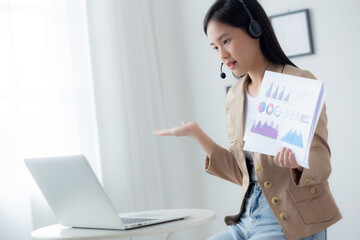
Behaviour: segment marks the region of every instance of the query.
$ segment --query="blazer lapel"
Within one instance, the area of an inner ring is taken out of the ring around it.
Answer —
[[[237,138],[239,142],[241,149],[243,149],[244,143],[243,139],[245,127],[245,93],[246,95],[245,88],[246,84],[249,80],[249,76],[247,73],[243,78],[241,83],[239,83],[243,86],[239,89],[239,91],[236,95],[236,99],[235,104],[236,102],[236,108],[237,112],[235,120],[237,122],[235,130],[238,133]]]

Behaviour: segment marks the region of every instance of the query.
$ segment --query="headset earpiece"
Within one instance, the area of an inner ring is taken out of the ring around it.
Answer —
[[[259,22],[254,19],[250,11],[247,7],[247,6],[244,1],[245,0],[239,0],[239,1],[242,5],[249,18],[249,22],[248,31],[249,34],[252,38],[257,39],[262,35],[262,28]]]
[[[260,24],[255,20],[252,21],[251,20],[249,26],[248,31],[251,37],[253,37],[255,39],[259,39],[262,34],[262,29]]]

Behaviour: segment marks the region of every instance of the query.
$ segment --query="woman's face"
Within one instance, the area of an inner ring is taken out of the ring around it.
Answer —
[[[246,31],[240,28],[231,26],[217,21],[211,20],[208,25],[207,30],[207,34],[210,41],[210,45],[216,50],[220,59],[224,64],[228,66],[231,71],[237,76],[241,76],[249,72],[255,68],[256,64],[259,60],[262,55],[260,47],[259,40],[251,38]]]

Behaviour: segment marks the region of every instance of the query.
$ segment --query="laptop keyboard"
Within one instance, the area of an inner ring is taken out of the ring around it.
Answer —
[[[155,220],[157,219],[143,218],[121,218],[124,224],[130,224],[142,222],[146,222]]]

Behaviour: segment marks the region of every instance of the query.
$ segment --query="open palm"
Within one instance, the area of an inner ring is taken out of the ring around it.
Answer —
[[[182,123],[181,121],[181,126],[178,126],[166,129],[154,130],[154,135],[163,136],[192,136],[195,130],[198,126],[196,122],[187,122],[183,121]]]

